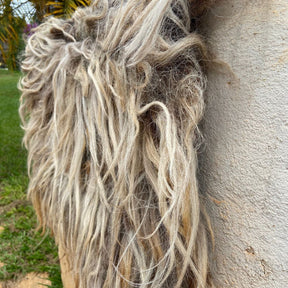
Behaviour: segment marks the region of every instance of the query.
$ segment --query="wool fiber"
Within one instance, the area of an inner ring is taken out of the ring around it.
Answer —
[[[205,81],[202,68],[206,55],[205,46],[199,35],[191,30],[191,11],[196,2],[181,0],[126,0],[97,0],[90,7],[78,9],[71,19],[65,20],[51,18],[39,26],[28,40],[22,65],[23,77],[20,84],[21,96],[20,114],[25,132],[24,142],[28,150],[28,166],[30,181],[28,192],[38,216],[40,226],[51,229],[57,241],[68,256],[76,286],[81,288],[170,287],[208,287],[208,252],[204,212],[199,200],[197,178],[197,150],[201,141],[198,125],[203,113]]]

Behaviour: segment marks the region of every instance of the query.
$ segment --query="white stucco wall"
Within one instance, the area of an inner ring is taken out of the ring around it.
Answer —
[[[209,70],[206,113],[203,125],[206,142],[206,150],[200,154],[200,183],[202,191],[208,196],[208,210],[212,220],[216,244],[213,259],[212,273],[217,281],[218,287],[273,288],[288,288],[288,282],[288,75],[288,0],[219,0],[203,23],[203,30],[215,56],[226,64],[216,65]]]

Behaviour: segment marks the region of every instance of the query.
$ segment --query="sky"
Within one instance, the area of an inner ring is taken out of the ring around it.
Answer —
[[[25,15],[26,21],[29,22],[30,22],[29,15],[33,14],[31,13],[34,9],[34,8],[29,1],[25,0],[13,0],[12,3],[12,7],[17,7],[21,4],[22,4],[20,8],[18,9],[17,10],[17,14],[20,16]]]

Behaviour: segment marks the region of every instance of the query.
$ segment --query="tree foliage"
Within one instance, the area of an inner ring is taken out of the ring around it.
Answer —
[[[88,6],[91,2],[91,0],[53,0],[49,1],[43,0],[32,0],[26,1],[14,0],[0,0],[0,56],[9,69],[13,70],[17,69],[17,56],[23,47],[22,34],[27,24],[37,23],[39,24],[45,19],[43,18],[52,16],[62,18],[69,18],[78,7]]]
[[[48,16],[53,15],[53,16],[61,18],[70,18],[74,12],[78,7],[84,7],[90,5],[91,1],[92,0],[69,0],[59,1],[55,0],[57,1],[48,1],[46,5],[50,8],[50,11],[45,15]]]
[[[14,14],[12,6],[12,0],[2,0],[0,3],[0,7],[1,11],[0,18],[1,25],[0,26],[0,50],[3,61],[7,65],[9,69],[14,70],[17,68],[17,56],[19,52],[23,46],[23,41],[21,35],[22,31],[26,24],[25,18]]]

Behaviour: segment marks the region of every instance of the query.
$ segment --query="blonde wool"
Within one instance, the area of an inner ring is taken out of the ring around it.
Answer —
[[[207,242],[201,206],[199,200],[196,175],[197,169],[197,148],[200,136],[197,126],[202,116],[205,80],[199,63],[205,53],[204,45],[197,33],[190,33],[190,6],[193,1],[176,0],[126,1],[99,0],[94,2],[91,7],[80,9],[68,20],[50,19],[38,27],[28,41],[22,66],[24,74],[20,87],[22,92],[20,112],[25,132],[24,142],[29,152],[28,161],[30,176],[29,192],[41,226],[50,228],[68,256],[77,287],[99,288],[138,287],[207,287]]]

